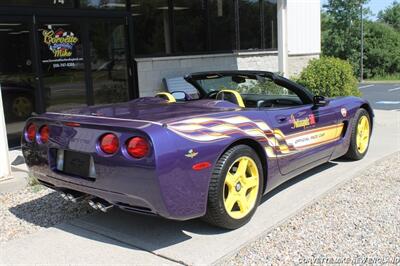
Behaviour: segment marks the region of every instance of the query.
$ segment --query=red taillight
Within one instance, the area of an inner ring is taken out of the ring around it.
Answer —
[[[30,124],[26,127],[26,129],[25,136],[27,141],[33,142],[35,140],[36,132],[36,125],[32,123]]]
[[[129,139],[126,144],[126,150],[129,155],[135,158],[141,158],[147,155],[149,151],[149,144],[147,140],[141,137],[134,137],[130,139]]]
[[[117,136],[111,133],[109,133],[104,135],[100,138],[100,140],[99,145],[101,150],[105,153],[108,154],[113,154],[117,152],[119,147],[119,141]]]
[[[39,131],[40,141],[41,143],[45,143],[48,142],[49,138],[49,135],[50,131],[48,126],[46,125],[45,125],[41,127]]]

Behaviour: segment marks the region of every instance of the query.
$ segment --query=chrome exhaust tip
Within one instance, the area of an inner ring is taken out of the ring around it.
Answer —
[[[76,203],[86,198],[88,196],[84,194],[77,196],[75,196],[71,194],[67,194],[68,199],[72,202],[75,203]]]
[[[65,200],[69,201],[70,200],[68,196],[66,195],[68,194],[66,194],[62,192],[61,194],[60,192],[60,196]]]
[[[93,198],[95,199],[90,199],[88,202],[90,206],[94,209],[99,210],[105,213],[106,212],[114,206],[108,202],[99,198]]]
[[[97,206],[99,210],[105,213],[110,209],[114,206],[111,204],[105,205],[101,203],[97,203]]]
[[[84,199],[87,197],[88,197],[88,195],[83,193],[66,190],[60,192],[60,196],[65,200],[75,203]]]
[[[73,202],[76,201],[73,195],[68,193],[66,196],[67,196],[68,200],[73,201]]]
[[[92,208],[97,210],[98,208],[97,204],[92,200],[89,200],[88,202],[89,204]]]

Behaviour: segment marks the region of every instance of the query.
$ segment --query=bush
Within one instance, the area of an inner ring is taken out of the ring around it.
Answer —
[[[358,88],[358,82],[354,75],[353,69],[349,62],[337,58],[329,57],[322,57],[319,59],[312,59],[309,64],[301,73],[297,81],[299,83],[311,90],[314,94],[328,97],[345,96],[360,96],[361,94]]]

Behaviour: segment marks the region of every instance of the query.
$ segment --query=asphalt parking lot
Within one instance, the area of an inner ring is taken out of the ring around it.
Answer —
[[[381,110],[400,110],[400,83],[384,84],[386,83],[371,83],[367,84],[360,84],[359,87],[362,93],[362,97],[368,100],[374,109]]]
[[[0,265],[34,264],[167,264],[207,265],[219,262],[235,253],[240,249],[269,232],[321,198],[328,193],[333,191],[357,175],[364,169],[381,158],[400,150],[400,112],[376,110],[374,131],[369,152],[363,160],[355,162],[337,160],[324,164],[293,179],[264,196],[261,204],[251,222],[239,229],[232,231],[226,231],[211,227],[198,220],[179,222],[124,212],[116,209],[106,214],[97,212],[80,218],[51,227],[21,238],[0,244]],[[30,208],[35,208],[35,202],[29,203]]]

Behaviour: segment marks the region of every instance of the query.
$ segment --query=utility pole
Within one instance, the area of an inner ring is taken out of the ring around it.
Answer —
[[[361,50],[360,67],[360,82],[363,82],[363,66],[364,48],[364,29],[363,12],[363,5],[362,1],[360,1],[360,5],[361,21]]]

